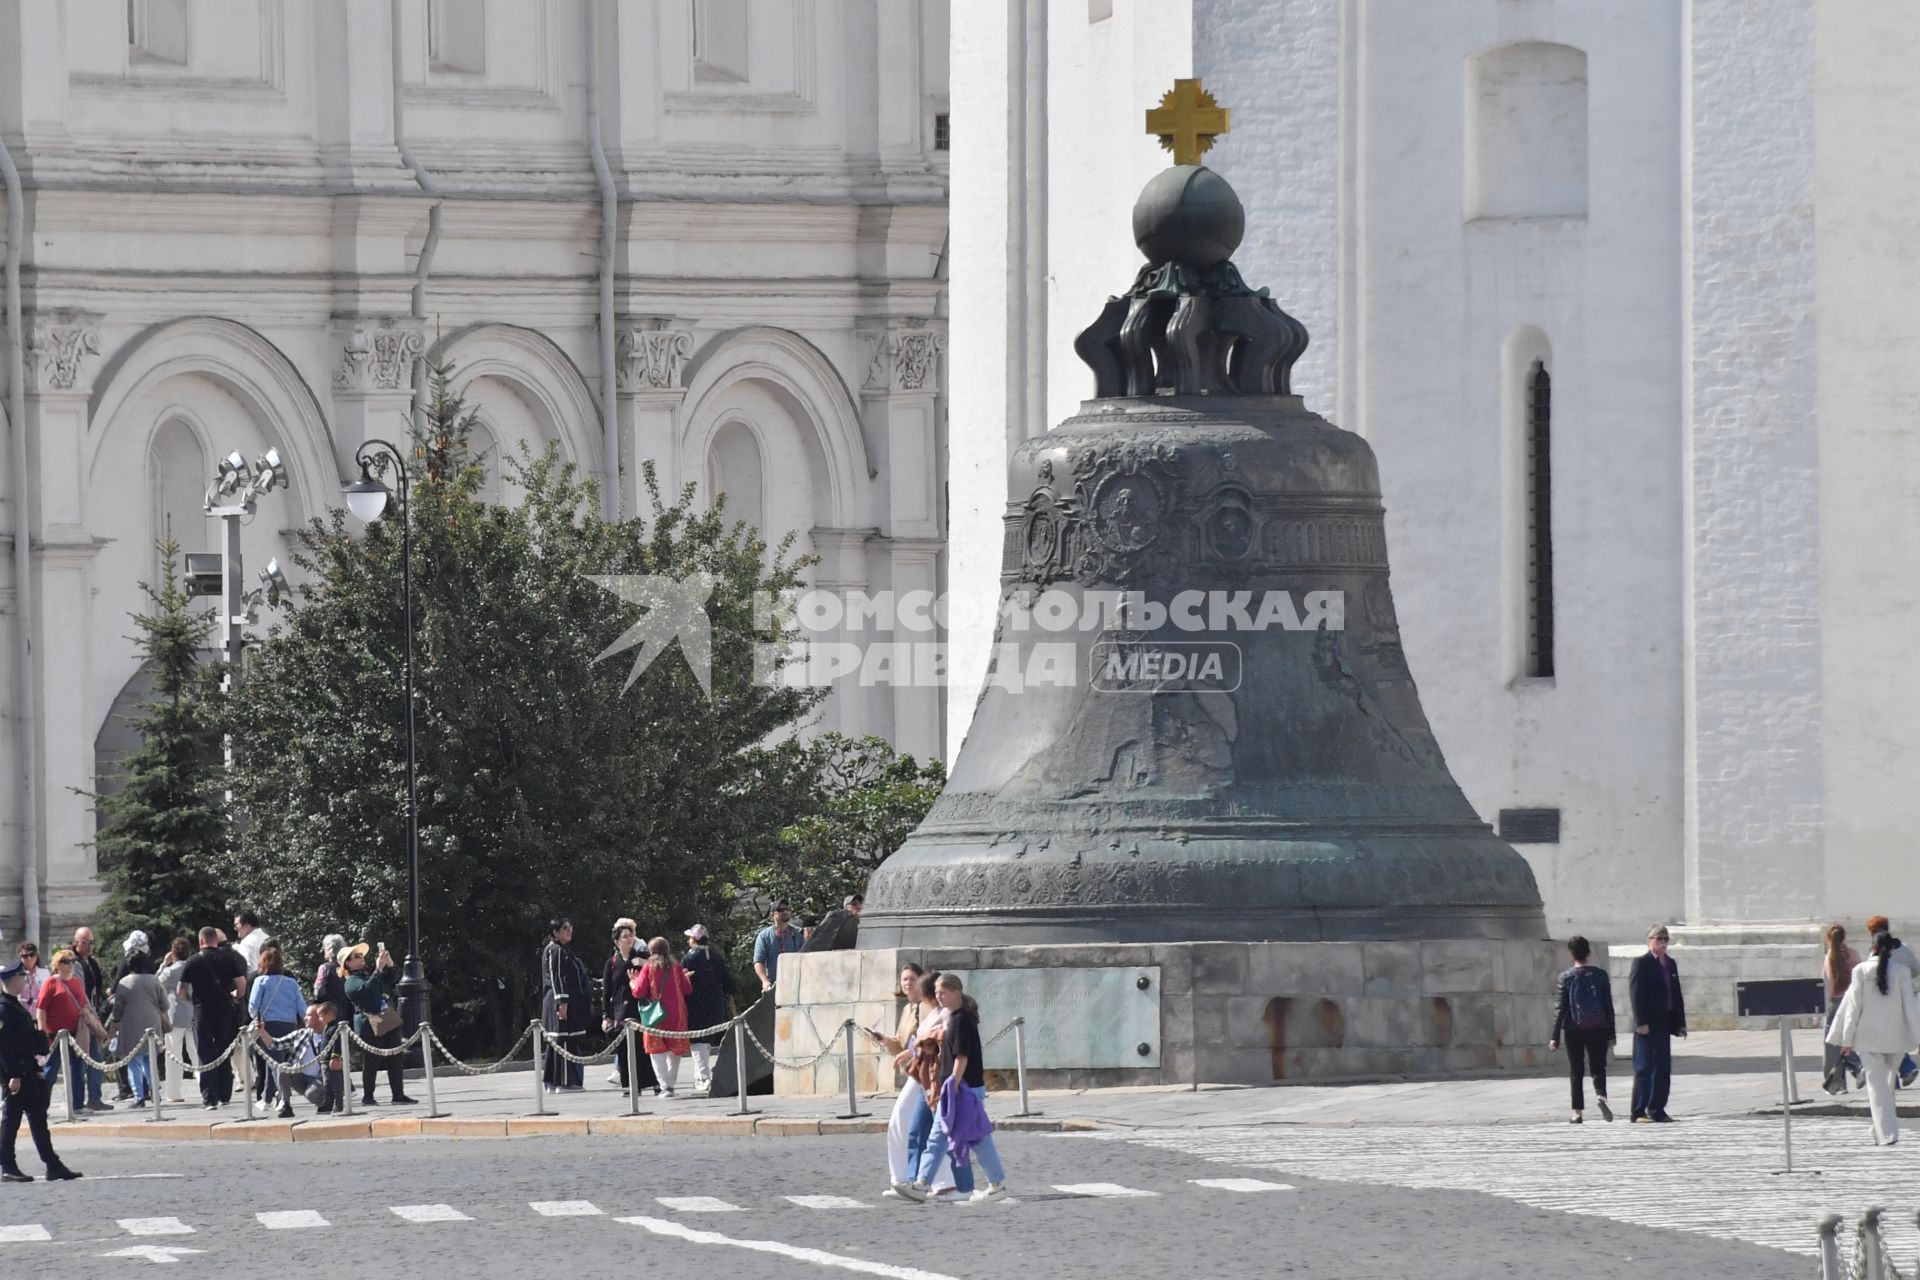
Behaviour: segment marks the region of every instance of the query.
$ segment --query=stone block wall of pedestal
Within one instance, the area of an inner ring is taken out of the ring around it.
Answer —
[[[958,949],[896,949],[795,955],[782,961],[777,1028],[777,1094],[837,1093],[846,1089],[844,1021],[890,1030],[898,1019],[897,974],[905,962],[961,972],[1131,968],[1159,973],[1159,1066],[1065,1065],[1029,1070],[1029,1086],[1070,1088],[1208,1083],[1290,1083],[1378,1077],[1428,1078],[1535,1069],[1546,1064],[1556,976],[1566,961],[1559,942],[1401,941],[1382,942],[1129,944]],[[855,1086],[863,1092],[897,1083],[887,1056],[856,1035]],[[1023,1010],[1017,1007],[982,1007],[982,1034],[990,1038]],[[1012,1087],[1012,1075],[989,1049],[994,1087]]]

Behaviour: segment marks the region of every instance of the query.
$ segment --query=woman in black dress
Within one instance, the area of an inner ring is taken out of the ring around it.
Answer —
[[[689,1028],[694,1030],[718,1026],[732,1017],[728,1001],[737,993],[736,984],[721,954],[710,947],[708,933],[704,925],[697,924],[684,931],[690,946],[680,963],[692,981],[692,992],[688,999]],[[690,1046],[695,1062],[695,1088],[698,1093],[710,1091],[712,1083],[711,1054],[725,1034],[721,1030],[693,1040]]]
[[[643,954],[636,954],[637,925],[630,917],[615,921],[613,933],[614,950],[603,970],[602,987],[603,1009],[602,1029],[614,1039],[617,1072],[608,1081],[628,1089],[630,1065],[627,1058],[627,1043],[623,1028],[624,1022],[634,1016],[630,985],[631,971],[646,959]],[[638,1053],[639,1089],[659,1091],[649,1057]]]

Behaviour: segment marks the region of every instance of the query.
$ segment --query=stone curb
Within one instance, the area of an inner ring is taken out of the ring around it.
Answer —
[[[577,1136],[627,1136],[792,1137],[884,1134],[888,1122],[878,1116],[853,1119],[774,1116],[668,1116],[654,1115],[595,1117],[547,1116],[481,1117],[348,1117],[319,1119],[198,1122],[85,1122],[52,1126],[57,1138],[91,1138],[171,1141],[292,1142],[410,1138],[514,1138],[558,1135]],[[1091,1119],[1028,1117],[996,1121],[996,1128],[1009,1132],[1079,1132],[1128,1127]]]

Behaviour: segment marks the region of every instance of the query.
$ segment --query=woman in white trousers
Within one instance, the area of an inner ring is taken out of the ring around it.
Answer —
[[[172,1103],[184,1103],[186,1069],[180,1064],[191,1063],[197,1076],[199,1063],[194,1031],[193,1005],[178,994],[180,976],[193,952],[188,940],[183,937],[174,940],[168,955],[162,963],[157,976],[168,1005],[170,1027],[165,1042],[168,1053],[164,1091],[165,1101]]]
[[[1869,959],[1857,966],[1839,1011],[1827,1036],[1827,1042],[1858,1053],[1864,1068],[1876,1145],[1891,1145],[1898,1142],[1899,1124],[1893,1088],[1901,1058],[1920,1044],[1920,994],[1916,994],[1913,977],[1902,966],[1889,966],[1889,959],[1901,944],[1884,930],[1874,936]]]
[[[898,991],[905,1001],[895,1035],[889,1036],[875,1028],[861,1027],[869,1040],[895,1058],[897,1068],[904,1070],[898,1059],[907,1052],[923,1014],[937,1007],[937,1002],[923,1001],[919,988],[924,971],[920,964],[906,963],[898,974]],[[908,1075],[896,1100],[887,1131],[887,1157],[891,1181],[899,1181],[903,1170],[908,1169],[908,1130],[916,1110],[922,1103],[923,1095],[918,1083]]]

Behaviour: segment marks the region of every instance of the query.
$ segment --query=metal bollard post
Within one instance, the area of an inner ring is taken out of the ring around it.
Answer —
[[[150,1121],[157,1122],[164,1120],[162,1105],[162,1092],[160,1071],[161,1061],[161,1040],[160,1033],[156,1031],[149,1031],[146,1043],[149,1069],[149,1094],[153,1110]]]
[[[545,1103],[544,1027],[537,1022],[533,1025],[532,1040],[534,1088],[536,1103],[535,1115],[550,1115]]]
[[[253,1108],[251,1023],[240,1032],[231,1052],[239,1058],[239,1073],[245,1111],[244,1119],[249,1122],[255,1119]]]
[[[845,1063],[848,1105],[848,1112],[838,1118],[844,1119],[853,1119],[862,1118],[870,1113],[859,1112],[856,1095],[855,1020],[848,1018],[843,1025],[843,1031],[846,1039],[845,1052]]]
[[[1028,1091],[1027,1073],[1024,1046],[1024,1017],[1016,1017],[1013,1021],[1013,1027],[1020,1110],[1015,1114],[1019,1119],[1039,1114],[1030,1109]]]
[[[738,1106],[731,1114],[742,1116],[757,1114],[748,1107],[748,1086],[746,1068],[746,1039],[745,1014],[735,1017],[732,1030],[735,1047],[736,1086]]]
[[[61,1082],[65,1097],[66,1122],[70,1124],[76,1122],[76,1109],[73,1101],[74,1069],[74,1061],[71,1037],[69,1033],[63,1031],[58,1033],[59,1047],[61,1058]]]
[[[635,1023],[629,1018],[623,1021],[622,1033],[624,1038],[625,1059],[628,1078],[629,1114],[633,1116],[639,1115],[639,1091],[636,1049]]]
[[[433,1039],[428,1021],[422,1021],[419,1026],[419,1031],[423,1062],[425,1083],[429,1110],[427,1114],[429,1118],[438,1118],[443,1114],[438,1110],[435,1074],[433,1060]]]
[[[1837,1236],[1837,1232],[1842,1220],[1839,1214],[1829,1213],[1821,1218],[1817,1226],[1821,1261],[1821,1280],[1847,1280],[1846,1272],[1841,1263]]]
[[[353,1075],[351,1055],[351,1021],[338,1024],[338,1047],[341,1060],[342,1100],[341,1114],[350,1117],[353,1113],[352,1105],[353,1089]]]

